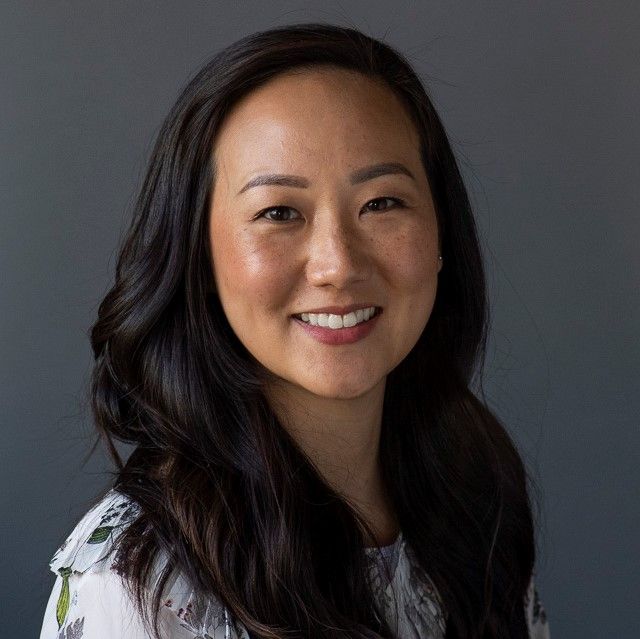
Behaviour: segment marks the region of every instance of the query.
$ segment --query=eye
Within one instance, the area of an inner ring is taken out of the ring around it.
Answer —
[[[285,222],[292,221],[292,219],[283,219],[281,216],[282,212],[295,211],[291,207],[287,207],[282,205],[277,205],[262,210],[257,213],[254,219],[258,219],[262,217],[270,221],[277,222]],[[276,218],[269,217],[265,217],[272,212],[276,212]]]
[[[401,208],[405,208],[405,203],[402,199],[393,197],[381,197],[372,200],[367,203],[365,207],[373,203],[377,203],[387,201],[395,202],[397,206]],[[384,206],[383,208],[379,208],[376,204],[376,208],[372,209],[375,211],[383,211],[394,207]]]

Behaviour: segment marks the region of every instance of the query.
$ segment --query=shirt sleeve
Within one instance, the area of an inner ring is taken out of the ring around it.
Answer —
[[[57,576],[45,612],[40,639],[154,639],[146,627],[129,591],[119,574],[109,566],[96,570]],[[193,596],[193,592],[181,586],[172,590],[158,612],[159,635],[164,639],[196,639],[204,636],[210,639],[248,639],[248,634],[243,626],[234,621],[222,605],[202,605]]]
[[[525,600],[525,615],[527,623],[528,633],[530,639],[550,639],[550,630],[546,612],[540,600],[538,592],[535,583],[535,572],[531,578]]]
[[[138,508],[123,495],[111,489],[102,500],[88,511],[54,555],[48,566],[56,577],[46,607],[39,639],[153,639],[150,631],[145,625],[118,567],[119,562],[127,559],[117,555],[116,538],[131,521]],[[205,636],[214,639],[248,639],[248,634],[242,625],[236,622],[219,600],[200,598],[180,575],[175,575],[164,593],[166,597],[157,611],[160,636],[164,639],[192,639]],[[160,571],[167,559],[161,556],[153,569]]]
[[[111,571],[100,571],[57,576],[48,601],[41,630],[40,639],[133,639],[151,639],[143,625],[142,620],[118,575]],[[190,635],[172,634],[170,636],[181,637]]]

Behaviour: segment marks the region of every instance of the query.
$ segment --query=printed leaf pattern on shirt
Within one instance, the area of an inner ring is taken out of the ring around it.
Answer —
[[[118,560],[125,562],[127,557],[116,555],[108,564],[105,560],[114,548],[114,535],[133,518],[139,507],[126,496],[113,489],[97,507],[85,516],[54,555],[51,568],[58,576],[59,595],[46,610],[45,624],[48,629],[47,639],[82,639],[85,627],[93,639],[148,639],[146,633],[129,633],[129,626],[123,626],[119,634],[117,628],[110,628],[109,635],[94,631],[96,609],[90,606],[92,592],[86,591],[78,604],[78,592],[84,573],[90,570],[118,573]],[[371,585],[381,612],[392,628],[397,627],[399,639],[440,639],[444,636],[447,616],[437,591],[427,574],[417,564],[416,557],[401,535],[389,556],[383,557],[384,567],[372,557],[372,578]],[[246,628],[236,620],[221,602],[198,597],[187,583],[169,588],[163,607],[178,634],[184,636],[185,629],[190,639],[250,639]],[[529,639],[550,639],[547,615],[532,581],[526,599]]]
[[[59,570],[59,573],[62,579],[62,585],[56,608],[56,617],[58,625],[58,629],[62,627],[65,621],[69,608],[70,599],[69,578],[72,571],[70,567],[64,567]]]
[[[82,639],[83,635],[84,617],[76,620],[71,624],[64,629],[60,631],[58,635],[58,639]]]

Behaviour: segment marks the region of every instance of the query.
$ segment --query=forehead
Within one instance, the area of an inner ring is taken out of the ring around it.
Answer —
[[[370,160],[393,160],[416,164],[419,160],[419,140],[417,132],[404,106],[392,90],[382,82],[348,70],[331,68],[288,72],[275,77],[246,96],[234,106],[223,122],[215,141],[213,150],[216,167],[232,182],[240,181],[256,171],[278,169],[305,169],[313,174],[331,169],[347,171]]]

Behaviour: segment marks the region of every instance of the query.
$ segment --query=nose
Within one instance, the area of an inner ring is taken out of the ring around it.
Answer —
[[[370,277],[372,263],[368,241],[364,234],[350,222],[342,219],[340,213],[322,211],[315,216],[312,229],[307,239],[307,248],[306,276],[309,283],[315,286],[332,286],[337,289],[349,288],[354,282],[366,280]]]

